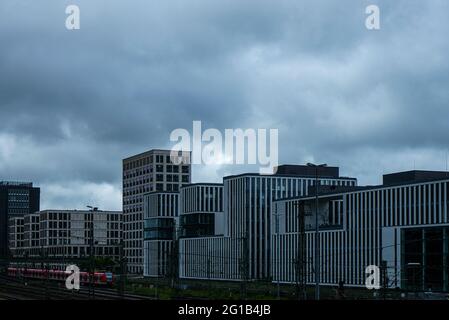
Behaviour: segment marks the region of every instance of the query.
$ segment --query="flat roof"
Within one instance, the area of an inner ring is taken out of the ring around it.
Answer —
[[[345,191],[337,191],[333,192],[321,193],[317,196],[320,198],[333,197],[331,196],[341,195],[360,192],[364,191],[368,191],[384,189],[395,188],[403,186],[418,185],[428,184],[438,182],[449,182],[449,178],[442,179],[438,179],[421,181],[414,181],[403,183],[391,184],[385,185],[363,186],[355,186]],[[307,196],[300,196],[281,198],[272,201],[296,200],[308,200],[315,199],[316,195],[309,195]]]
[[[223,183],[190,183],[192,184],[184,185],[179,189],[189,188],[187,187],[204,186],[223,186]]]
[[[409,171],[397,172],[383,175],[383,185],[388,185],[392,184],[412,182],[429,181],[437,179],[449,179],[449,171],[441,171],[419,170],[411,170]]]
[[[122,211],[118,211],[110,210],[112,211],[106,210],[95,210],[97,211],[88,210],[68,209],[44,209],[46,210],[41,210],[31,214],[36,214],[45,212],[49,212],[68,213],[92,213],[90,212],[99,213],[123,213]]]
[[[262,177],[270,177],[274,178],[278,177],[297,178],[305,178],[314,179],[316,178],[308,175],[302,175],[282,174],[270,174],[250,173],[243,173],[241,174],[226,176],[222,179],[224,180],[234,178],[249,176]],[[335,180],[339,179],[344,180],[357,180],[357,178],[351,177],[345,177],[343,176],[337,177],[319,176],[318,179],[328,179]]]
[[[153,194],[179,194],[179,191],[149,191],[151,192],[144,193],[143,196]]]
[[[123,161],[127,161],[132,160],[138,158],[140,158],[144,156],[151,155],[155,153],[163,153],[168,154],[173,150],[167,149],[153,149],[137,154],[133,155],[123,159]],[[186,153],[188,153],[187,152],[191,154],[191,151],[182,151]]]
[[[31,182],[12,181],[0,181],[0,186],[10,186],[15,187],[13,186],[29,187],[33,187],[33,183]]]

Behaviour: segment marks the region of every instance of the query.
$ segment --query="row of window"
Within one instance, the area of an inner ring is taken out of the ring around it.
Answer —
[[[142,238],[142,231],[133,231],[137,229],[126,229],[128,230],[124,230],[125,240],[134,239]],[[143,227],[143,224],[140,225]],[[140,227],[139,230],[141,229]]]
[[[130,170],[142,167],[143,166],[149,165],[153,163],[165,163],[169,164],[173,163],[171,159],[171,157],[168,153],[168,155],[151,155],[126,163],[124,163],[124,170]],[[185,162],[183,163],[189,162],[189,157],[187,157]]]
[[[29,195],[27,194],[23,195],[17,194],[9,194],[8,197],[8,201],[11,202],[28,202],[29,200]]]
[[[124,220],[125,224],[127,221],[128,223],[130,222],[139,221],[143,219],[143,213],[139,212],[141,213],[133,214],[128,214],[124,215]]]
[[[158,173],[179,173],[188,174],[190,171],[190,167],[186,165],[178,165],[180,166],[174,165],[156,165],[155,168],[155,172]],[[125,171],[123,178],[124,180],[143,176],[144,175],[148,175],[151,179],[151,173],[153,173],[153,167],[149,167],[139,170],[127,172]]]
[[[173,176],[164,181],[163,177],[159,177],[155,189],[157,191],[164,191],[164,182],[173,182],[173,184],[167,183],[167,188],[172,188],[172,189],[176,188],[176,190],[179,190],[179,187],[178,182],[182,182],[182,186],[183,185],[189,184],[190,180],[189,176],[182,176],[180,181],[178,176]],[[138,187],[137,187],[124,190],[123,195],[124,197],[134,195],[136,195],[149,192],[154,191],[153,185],[146,185]],[[174,187],[170,187],[171,184]]]
[[[171,181],[167,180],[167,182],[174,182],[165,184],[166,188],[164,190],[164,183],[157,183],[154,191],[165,191],[178,192],[182,186],[189,184],[189,176],[182,176],[181,184],[178,183],[178,179],[173,179],[177,181]],[[124,200],[125,199],[130,196],[136,195],[140,195],[146,193],[153,192],[153,185],[148,185],[150,186],[145,186],[129,190],[125,190],[123,193]],[[125,200],[124,204],[137,203],[141,202],[141,197],[136,197],[131,200]]]

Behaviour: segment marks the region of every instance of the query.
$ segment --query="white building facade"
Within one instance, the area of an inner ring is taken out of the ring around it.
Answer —
[[[276,174],[270,175],[246,174],[224,178],[223,196],[224,224],[223,236],[213,236],[182,240],[180,244],[180,278],[193,278],[223,280],[269,280],[273,277],[271,272],[272,246],[272,218],[271,207],[274,200],[308,194],[310,188],[315,182],[314,172],[305,166],[282,166],[277,169]],[[331,167],[325,169],[318,173],[319,184],[331,186],[355,186],[357,182],[354,178],[339,177],[338,168]]]
[[[367,277],[366,268],[371,265],[377,266],[381,271],[382,287],[405,288],[416,290],[448,291],[449,267],[449,180],[446,172],[411,171],[384,176],[384,185],[362,188],[349,191],[325,192],[319,196],[319,230],[320,282],[325,285],[338,285],[340,281],[351,286],[364,286]],[[279,213],[281,218],[272,235],[273,250],[272,259],[273,280],[291,284],[304,279],[307,284],[315,283],[315,197],[305,197],[279,200],[274,203],[272,217]],[[306,228],[301,232],[297,231],[302,220]],[[304,256],[300,253],[305,248]]]
[[[173,163],[170,157],[171,150],[166,150],[154,149],[149,151],[136,155],[130,157],[123,160],[123,197],[124,233],[125,255],[127,259],[128,272],[135,274],[143,274],[144,246],[144,195],[150,192],[179,192],[181,187],[191,182],[191,177],[190,152],[182,153],[183,163],[177,164]]]
[[[143,275],[146,277],[175,277],[178,271],[178,257],[175,245],[177,245],[177,229],[179,213],[179,192],[155,192],[144,195],[144,266]]]

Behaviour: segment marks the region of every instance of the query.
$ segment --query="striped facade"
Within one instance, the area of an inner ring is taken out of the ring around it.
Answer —
[[[201,184],[192,184],[181,188],[181,214],[186,214],[198,212],[223,212],[223,184],[203,183]]]
[[[320,279],[322,284],[336,285],[341,281],[353,286],[364,286],[366,279],[365,268],[370,265],[380,266],[384,273],[382,277],[384,285],[390,287],[403,287],[405,282],[411,281],[411,275],[407,268],[411,265],[419,265],[422,279],[418,285],[422,287],[436,285],[426,278],[431,269],[425,269],[426,261],[432,258],[431,253],[420,254],[420,247],[425,247],[425,243],[419,243],[418,248],[404,259],[404,249],[412,245],[403,240],[412,231],[417,230],[416,237],[425,236],[428,228],[440,228],[441,242],[437,261],[441,262],[442,273],[435,276],[444,279],[444,290],[448,289],[447,280],[449,273],[448,248],[449,244],[447,226],[449,222],[448,210],[449,180],[433,181],[409,183],[398,185],[385,185],[338,193],[329,194],[320,196],[319,205],[320,230],[319,234],[320,254]],[[314,261],[315,235],[314,229],[315,199],[311,197],[277,200],[273,207],[272,215],[282,216],[272,235],[273,246],[272,257],[273,281],[292,283],[297,281],[299,274],[303,275],[309,285],[315,281]],[[298,234],[299,216],[304,215],[304,223],[306,227],[304,233]],[[301,248],[305,248],[305,256],[300,256]]]
[[[180,239],[179,250],[179,257],[180,261],[179,268],[179,275],[181,278],[200,279],[229,280],[229,281],[240,280],[241,276],[240,258],[238,254],[242,249],[242,244],[239,240],[228,237],[218,236],[220,237],[207,237],[184,239]]]
[[[227,237],[223,237],[224,224],[223,215],[223,184],[192,184],[181,189],[181,211],[180,222],[182,238],[179,240],[180,277],[185,278],[205,279],[220,278],[231,280],[238,277],[239,270],[235,269],[236,265],[229,262],[235,251],[237,243],[232,241]]]
[[[177,257],[174,257],[175,254],[174,247],[176,243],[176,230],[177,220],[179,216],[179,192],[153,192],[144,195],[144,276],[151,277],[164,277],[173,275],[177,268]]]
[[[224,237],[217,237],[186,239],[180,240],[180,276],[188,278],[205,278],[224,280],[262,279],[271,279],[271,234],[272,230],[271,221],[271,209],[272,201],[283,198],[303,195],[307,195],[309,188],[315,184],[315,178],[310,176],[299,176],[244,174],[244,175],[224,177]],[[319,177],[320,184],[330,186],[356,186],[356,179],[339,177]],[[204,268],[207,272],[205,277]]]
[[[201,237],[208,236],[223,235],[223,184],[218,184],[205,183],[201,184],[192,184],[181,189],[180,198],[181,207],[180,218],[180,237]]]
[[[149,277],[166,277],[170,276],[173,271],[173,266],[170,266],[170,263],[173,258],[173,250],[174,240],[144,240],[144,276]]]

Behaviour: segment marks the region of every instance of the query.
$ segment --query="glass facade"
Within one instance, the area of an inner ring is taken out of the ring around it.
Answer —
[[[144,224],[144,240],[174,240],[174,227],[175,227],[173,218],[152,218],[150,219],[146,219]]]
[[[192,214],[186,214],[180,216],[180,221],[182,232],[182,237],[214,236],[215,226],[215,215],[212,213],[196,213]]]
[[[449,266],[448,265],[449,259],[448,255],[449,241],[449,227],[429,227],[425,228],[417,228],[403,229],[401,234],[402,274],[402,287],[410,291],[448,291]]]

